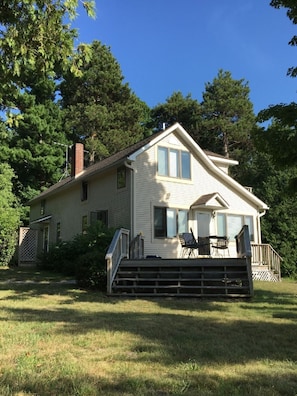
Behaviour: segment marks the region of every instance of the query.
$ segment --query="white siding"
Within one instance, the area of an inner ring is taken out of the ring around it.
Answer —
[[[50,243],[56,243],[56,226],[59,221],[61,225],[61,240],[70,240],[74,236],[82,232],[82,216],[88,216],[88,226],[90,223],[90,212],[100,210],[108,210],[108,222],[109,227],[116,227],[120,226],[130,228],[130,191],[129,170],[127,173],[127,184],[125,188],[117,189],[117,172],[114,170],[108,173],[87,180],[88,184],[88,199],[85,201],[81,201],[81,183],[79,182],[68,189],[55,194],[46,198],[45,215],[53,215],[49,222],[50,228]],[[41,217],[40,212],[40,202],[32,205],[30,213],[30,220],[31,222]],[[44,223],[35,223],[31,227],[42,229]]]
[[[134,231],[135,235],[140,232],[144,235],[145,241],[145,255],[150,255],[157,254],[164,258],[174,257],[178,256],[180,247],[178,238],[173,238],[155,239],[153,234],[154,230],[153,221],[153,210],[154,206],[166,206],[172,208],[185,209],[189,210],[191,205],[202,195],[217,192],[223,197],[230,207],[227,211],[234,214],[257,215],[257,209],[253,206],[243,197],[242,197],[228,185],[224,184],[219,178],[205,169],[204,165],[191,155],[191,181],[157,176],[157,145],[138,156],[134,164],[135,172],[135,229]],[[181,150],[187,150],[187,148],[179,141],[174,137],[170,136],[159,143],[161,146],[177,148]],[[197,228],[195,221],[195,214],[192,210],[189,226],[195,231]],[[215,224],[215,220],[212,218],[212,232],[216,234]],[[231,251],[235,254],[235,243],[231,247]],[[257,232],[256,223],[253,231]]]

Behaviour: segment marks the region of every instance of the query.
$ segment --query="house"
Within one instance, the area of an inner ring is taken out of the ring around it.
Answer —
[[[38,250],[47,250],[50,245],[62,240],[69,240],[75,235],[84,231],[88,225],[100,220],[110,227],[122,227],[130,230],[131,239],[140,233],[144,239],[144,256],[156,255],[165,258],[181,257],[181,245],[178,235],[191,229],[198,239],[214,235],[229,236],[229,257],[237,257],[235,237],[244,225],[248,225],[251,243],[261,246],[261,218],[269,207],[249,190],[237,182],[228,174],[229,166],[237,166],[238,162],[201,149],[180,124],[176,123],[167,129],[157,133],[85,169],[83,165],[83,144],[74,145],[73,163],[70,176],[62,180],[30,201],[30,228],[38,231]]]

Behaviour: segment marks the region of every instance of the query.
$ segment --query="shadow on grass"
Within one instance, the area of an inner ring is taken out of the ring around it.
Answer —
[[[211,318],[206,315],[198,317],[187,314],[175,313],[141,313],[133,311],[117,312],[104,312],[98,311],[86,312],[69,308],[52,309],[9,308],[1,310],[4,314],[5,310],[12,321],[50,323],[55,322],[64,323],[54,331],[76,335],[83,335],[97,330],[128,333],[141,337],[141,341],[132,351],[139,361],[155,358],[165,364],[170,364],[183,361],[193,360],[205,363],[210,362],[220,364],[233,364],[247,362],[258,359],[281,360],[297,361],[297,349],[292,346],[296,343],[297,330],[296,323],[279,322],[252,320],[226,320],[222,317]],[[1,320],[6,320],[6,316]]]
[[[297,351],[295,347],[297,333],[296,320],[296,311],[293,294],[259,289],[252,300],[230,300],[233,302],[238,301],[239,310],[255,310],[258,319],[246,318],[230,319],[224,317],[224,311],[228,309],[228,304],[217,304],[212,300],[186,299],[182,300],[170,299],[151,299],[154,303],[167,311],[157,310],[151,313],[137,311],[114,312],[102,311],[102,304],[118,304],[126,301],[122,299],[109,298],[97,292],[88,292],[79,290],[70,285],[39,284],[33,285],[12,285],[13,295],[3,299],[20,299],[24,300],[45,295],[58,294],[63,298],[56,309],[40,309],[11,307],[2,309],[2,313],[8,312],[12,321],[50,323],[56,322],[60,324],[54,331],[75,337],[97,331],[129,333],[138,337],[130,348],[116,357],[116,362],[125,366],[133,361],[146,363],[155,362],[165,365],[174,373],[165,378],[148,379],[145,373],[137,375],[128,371],[122,374],[118,372],[112,380],[84,375],[77,372],[52,379],[35,376],[16,380],[16,373],[9,372],[1,379],[0,384],[7,386],[15,392],[29,392],[33,394],[52,395],[52,390],[61,395],[147,395],[153,396],[178,395],[196,396],[200,394],[222,396],[230,395],[235,396],[253,395],[262,396],[292,396],[296,394],[297,384],[297,375],[296,371]],[[267,374],[253,371],[226,379],[204,371],[208,365],[216,366],[252,364],[259,360],[267,362]],[[99,303],[92,312],[74,308],[76,303]],[[279,362],[292,362],[292,370],[278,371]],[[269,310],[271,316],[263,315],[263,321],[258,318]],[[8,317],[0,315],[0,321]],[[274,374],[269,374],[270,366]],[[5,285],[1,285],[2,290],[6,289]],[[277,321],[272,318],[286,319]]]
[[[148,379],[145,374],[141,375],[129,374],[116,376],[111,380],[104,378],[88,376],[79,373],[75,373],[70,377],[59,376],[55,379],[40,378],[36,377],[27,378],[23,378],[16,382],[16,378],[13,374],[7,375],[4,380],[5,384],[14,392],[9,394],[24,394],[50,396],[56,395],[71,396],[75,395],[112,396],[116,395],[139,396],[179,396],[183,395],[192,396],[204,395],[225,396],[229,395],[236,396],[293,396],[292,390],[297,382],[296,374],[292,373],[276,374],[273,378],[269,375],[260,374],[255,371],[241,377],[235,376],[229,379],[203,373],[199,369],[190,371],[186,369],[169,382],[160,378]]]

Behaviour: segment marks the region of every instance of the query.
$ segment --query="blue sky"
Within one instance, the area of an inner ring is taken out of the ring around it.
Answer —
[[[276,10],[269,5],[270,0],[96,0],[97,18],[93,20],[87,17],[83,10],[79,10],[79,16],[73,25],[79,30],[79,42],[91,43],[95,39],[111,47],[111,52],[119,63],[125,79],[137,96],[151,107],[163,102],[176,91],[180,91],[185,95],[189,93],[200,102],[207,82],[212,82],[220,69],[231,72],[233,78],[246,80],[250,88],[250,97],[256,113],[272,104],[287,103],[297,100],[297,80],[286,76],[287,69],[292,66],[297,66],[297,48],[287,45],[292,36],[297,33],[297,26],[292,24],[284,9]]]

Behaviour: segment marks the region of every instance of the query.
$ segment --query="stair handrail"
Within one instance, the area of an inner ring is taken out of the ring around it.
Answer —
[[[268,270],[273,271],[280,281],[281,277],[281,263],[283,259],[275,250],[270,244],[260,244],[252,243],[252,264],[261,266],[262,265],[268,267]]]
[[[120,263],[123,258],[129,258],[129,243],[130,231],[126,229],[123,228],[116,230],[111,243],[108,249],[105,257],[107,268],[107,293],[111,293],[112,289],[112,284]]]

